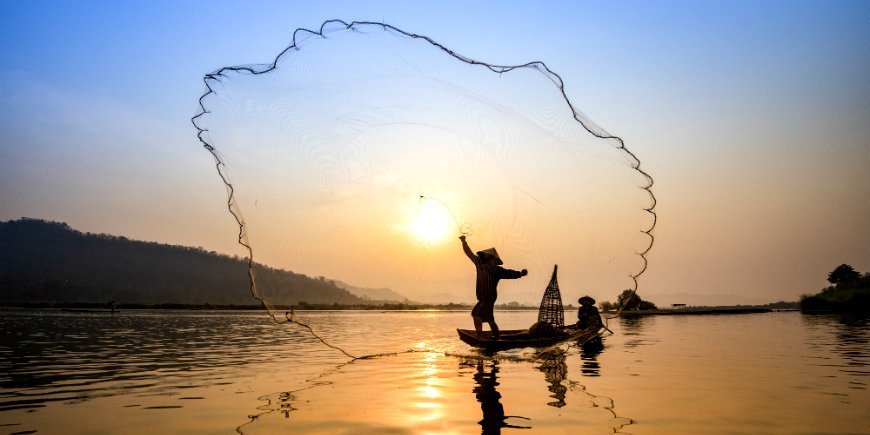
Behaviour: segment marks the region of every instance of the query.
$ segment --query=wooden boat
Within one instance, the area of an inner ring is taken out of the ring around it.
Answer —
[[[543,296],[538,315],[538,323],[545,323],[552,326],[548,329],[556,333],[548,336],[533,335],[527,330],[502,330],[499,339],[493,340],[491,331],[483,331],[479,333],[474,330],[462,329],[457,329],[460,339],[467,344],[489,351],[497,351],[517,348],[532,347],[539,348],[551,346],[570,340],[584,346],[588,342],[593,343],[597,340],[600,346],[600,331],[605,328],[598,326],[590,327],[584,330],[577,329],[576,325],[558,326],[564,324],[564,311],[557,279],[558,266],[554,266],[553,274]]]
[[[549,337],[533,337],[528,330],[502,330],[498,340],[494,340],[490,331],[482,331],[479,335],[475,330],[457,329],[460,339],[469,345],[491,351],[497,351],[517,348],[532,347],[538,348],[551,346],[565,341],[572,340],[582,343],[599,336],[599,328],[590,328],[582,332],[572,327],[566,327],[556,335]]]
[[[80,309],[68,308],[64,308],[60,310],[64,312],[75,313],[82,313],[105,314],[113,314],[118,312],[121,310],[113,309]]]

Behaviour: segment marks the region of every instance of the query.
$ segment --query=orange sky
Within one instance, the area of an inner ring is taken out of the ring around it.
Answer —
[[[192,5],[173,5],[175,21],[165,21],[165,11],[155,4],[42,8],[27,2],[3,2],[0,31],[0,220],[26,216],[63,221],[79,229],[242,254],[235,242],[235,223],[224,208],[225,194],[208,154],[199,146],[189,119],[203,90],[201,75],[223,65],[268,62],[290,42],[290,31],[297,27],[317,28],[327,18],[375,18],[433,38],[463,54],[496,63],[513,64],[542,59],[565,80],[568,97],[596,123],[622,138],[655,179],[658,221],[648,273],[641,280],[640,294],[663,303],[728,297],[736,303],[793,300],[824,285],[827,273],[842,262],[870,272],[870,89],[870,55],[864,42],[870,37],[867,2],[796,2],[785,11],[775,3],[692,4],[676,8],[638,3],[543,8],[520,4],[495,7],[454,3],[378,6],[339,2],[302,8],[283,4],[233,5],[202,10]],[[385,214],[416,206],[418,195],[430,191],[455,199],[459,215],[503,216],[475,199],[473,207],[463,206],[459,190],[423,183],[405,188],[396,209],[379,207]],[[447,244],[401,259],[449,269],[465,266],[457,244]],[[524,261],[521,239],[485,238],[487,224],[475,224],[474,247],[496,245],[510,266]],[[506,287],[502,296],[530,302],[549,271],[529,275],[529,290]],[[471,300],[471,282],[458,282],[443,298]],[[297,269],[290,245],[273,249],[263,245],[263,258],[282,251],[286,267]],[[570,291],[611,298],[596,285],[583,286],[577,278]],[[288,238],[293,244],[313,233],[301,222]],[[338,267],[311,265],[305,273],[324,274]],[[537,225],[535,241],[555,239]],[[535,185],[511,170],[518,187]],[[366,173],[349,166],[341,169],[346,176]],[[535,253],[545,268],[557,260]],[[584,259],[592,274],[608,272]],[[408,291],[408,297],[425,299],[429,292]],[[447,159],[446,168],[462,168],[464,163]],[[644,226],[642,213],[632,217],[634,226]],[[633,270],[633,265],[618,263],[617,270]],[[394,251],[407,252],[396,237]],[[361,161],[350,155],[339,162]],[[350,181],[341,188],[361,188]]]

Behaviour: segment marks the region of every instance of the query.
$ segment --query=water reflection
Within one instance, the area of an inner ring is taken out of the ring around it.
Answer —
[[[273,394],[259,397],[258,400],[266,403],[257,407],[258,413],[250,415],[248,415],[248,421],[236,427],[235,432],[241,435],[247,435],[246,430],[253,424],[265,416],[275,413],[281,416],[286,420],[289,420],[291,412],[298,410],[292,405],[296,399],[293,392],[281,392]]]
[[[567,380],[568,368],[566,362],[566,352],[560,349],[539,356],[546,356],[544,363],[538,368],[546,374],[546,379],[550,384],[549,390],[557,401],[546,404],[559,408],[566,406],[565,397],[567,391],[579,391],[586,395],[586,402],[579,405],[588,407],[606,409],[611,416],[608,423],[610,431],[614,433],[620,432],[623,427],[634,423],[632,419],[618,416],[616,412],[614,400],[610,397],[596,395],[587,390],[585,386],[575,381]],[[580,344],[581,376],[596,377],[600,376],[600,366],[598,359],[604,348],[603,339],[599,336]],[[566,380],[570,387],[564,387],[561,383]]]
[[[566,406],[565,397],[568,388],[562,384],[566,377],[568,370],[566,359],[565,351],[561,349],[557,349],[539,356],[542,363],[537,369],[545,374],[545,381],[549,384],[548,389],[550,393],[550,397],[557,400],[548,402],[547,405],[559,408]]]
[[[817,365],[829,367],[834,366],[845,378],[847,390],[866,390],[870,381],[870,355],[867,351],[870,347],[870,335],[868,331],[870,327],[870,318],[867,314],[845,313],[836,314],[818,314],[802,315],[802,320],[812,334],[808,338],[809,347],[818,350],[820,355],[835,354],[842,363],[834,364],[831,357],[816,357]],[[844,397],[842,403],[850,403],[847,393],[839,393]]]
[[[598,361],[598,357],[604,349],[604,346],[601,337],[595,337],[588,341],[581,346],[581,351],[580,355],[581,361],[581,375],[584,376],[596,377],[600,376],[600,364]]]
[[[530,419],[519,416],[506,416],[503,405],[500,403],[501,395],[497,390],[499,369],[497,360],[488,360],[490,361],[479,360],[477,363],[477,371],[473,377],[477,385],[473,389],[476,398],[480,405],[483,415],[483,419],[477,423],[482,426],[482,434],[501,434],[501,428],[511,428],[528,429],[531,427],[514,425],[510,424],[507,420],[510,418]]]
[[[476,425],[482,434],[500,434],[503,429],[533,429],[533,420],[540,424],[539,430],[547,430],[558,419],[567,419],[564,424],[605,425],[612,432],[618,432],[633,420],[617,416],[612,398],[593,394],[577,382],[569,379],[569,362],[576,359],[573,349],[554,349],[530,359],[507,356],[449,355],[433,352],[395,354],[341,364],[308,381],[308,385],[295,390],[263,396],[257,414],[248,416],[249,421],[237,428],[237,432],[248,435],[258,433],[305,432],[319,425],[328,424],[334,432],[351,431],[365,424],[372,433],[441,433],[446,430],[456,433],[467,433]],[[522,389],[527,386],[546,387],[550,399],[545,407],[538,400],[538,393]],[[336,401],[336,394],[346,397],[366,397],[365,401]],[[453,374],[449,368],[453,359],[458,360],[457,373]],[[603,415],[596,410],[608,411],[606,423],[599,420]],[[473,412],[468,405],[477,402],[480,412]],[[543,373],[545,383],[540,382],[541,378],[527,375]],[[510,415],[520,409],[524,416]]]
[[[625,344],[626,347],[630,348],[648,344],[644,335],[645,331],[649,329],[646,324],[651,320],[650,316],[628,316],[619,318],[620,325],[623,330],[623,334],[627,337]]]
[[[361,348],[373,341],[419,352],[347,363],[347,358],[297,329],[274,325],[263,313],[123,312],[113,316],[35,311],[0,311],[0,420],[5,431],[49,433],[221,433],[247,422],[239,431],[249,435],[279,433],[497,433],[503,428],[533,427],[538,431],[617,432],[624,429],[646,433],[865,433],[870,424],[870,320],[866,316],[804,315],[797,313],[626,319],[610,323],[616,334],[607,337],[607,351],[575,346],[549,359],[535,359],[531,349],[488,356],[473,353],[455,337],[455,328],[467,324],[467,313],[345,313],[328,316],[332,330],[355,330],[354,323],[373,329],[346,341]],[[525,324],[534,313],[516,312],[515,324]],[[617,411],[631,414],[632,419],[617,416]],[[780,416],[771,429],[770,415]]]
[[[246,368],[281,360],[287,361],[307,356],[332,360],[340,359],[317,348],[296,352],[291,346],[306,337],[295,331],[282,329],[281,334],[274,333],[275,327],[258,312],[163,312],[133,311],[106,315],[49,311],[4,311],[0,317],[0,411],[32,411],[52,405],[63,406],[109,397],[126,396],[135,402],[126,406],[144,409],[178,409],[200,399],[187,393],[194,388],[222,388],[255,375]],[[169,403],[153,403],[162,400]]]

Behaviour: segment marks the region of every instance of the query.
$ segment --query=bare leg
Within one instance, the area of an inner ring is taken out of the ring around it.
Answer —
[[[472,316],[476,332],[479,337],[482,331],[482,322],[480,318],[476,316]]]
[[[498,327],[494,320],[489,322],[487,322],[490,326],[491,332],[492,330],[492,335],[493,339],[498,339],[500,335],[500,333]]]

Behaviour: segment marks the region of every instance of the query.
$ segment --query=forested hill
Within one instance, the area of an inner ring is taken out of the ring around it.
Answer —
[[[147,304],[255,305],[259,303],[250,295],[245,259],[223,255],[197,248],[130,240],[124,237],[79,232],[65,224],[27,218],[13,221],[0,222],[0,302],[9,303],[108,302]],[[316,278],[258,265],[256,272],[259,287],[268,290],[278,304],[293,305],[302,301],[312,304],[360,304],[371,303],[337,286],[330,279]]]

